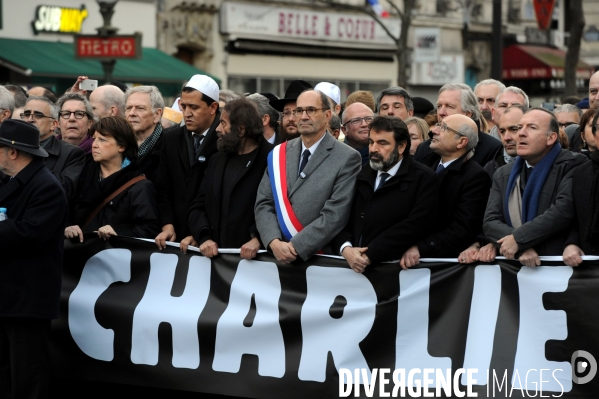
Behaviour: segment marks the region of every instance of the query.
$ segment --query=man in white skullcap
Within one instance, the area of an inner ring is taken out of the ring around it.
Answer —
[[[320,82],[313,88],[325,94],[329,98],[329,102],[331,106],[331,110],[338,115],[341,109],[340,104],[340,91],[339,87],[331,83],[327,82]]]
[[[166,241],[181,241],[186,250],[189,244],[196,245],[190,233],[187,221],[187,212],[199,188],[210,158],[217,150],[217,136],[216,129],[220,122],[219,99],[219,88],[216,82],[207,75],[193,75],[184,87],[178,104],[183,116],[184,126],[174,126],[165,132],[164,143],[156,187],[158,192],[162,230],[155,240],[160,250],[166,247]]]

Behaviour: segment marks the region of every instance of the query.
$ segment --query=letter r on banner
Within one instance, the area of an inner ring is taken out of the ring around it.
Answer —
[[[301,319],[303,343],[298,376],[301,380],[324,382],[326,378],[326,369],[328,353],[332,353],[336,369],[346,368],[351,370],[360,369],[366,369],[370,379],[370,369],[360,349],[359,344],[369,333],[374,322],[377,300],[376,294],[369,280],[361,274],[355,273],[352,269],[329,267],[311,266],[306,270],[307,286],[307,297],[301,312]],[[342,296],[346,299],[347,303],[343,310],[343,315],[338,320],[330,316],[330,308],[337,296]]]
[[[145,293],[135,310],[133,319],[131,361],[136,364],[157,365],[159,354],[158,328],[161,322],[170,323],[172,331],[172,342],[173,354],[172,363],[174,367],[194,369],[199,367],[200,362],[198,328],[197,324],[200,315],[208,299],[210,285],[211,263],[210,259],[198,256],[191,257],[189,261],[189,267],[185,289],[181,297],[174,297],[170,294],[174,280],[178,260],[178,256],[174,254],[153,253],[150,258],[151,267],[149,279]]]

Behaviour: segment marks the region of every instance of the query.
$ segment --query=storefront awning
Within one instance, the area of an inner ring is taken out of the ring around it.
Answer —
[[[566,52],[561,50],[547,47],[528,45],[512,45],[503,49],[503,79],[508,80],[531,79],[563,79],[564,75]],[[589,79],[593,72],[594,68],[582,61],[578,61],[576,77],[580,79]]]
[[[11,39],[0,39],[0,65],[8,68],[16,72],[30,77],[65,78],[76,80],[77,76],[84,75],[92,79],[104,80],[104,74],[100,61],[95,60],[75,59],[74,54],[74,43],[69,43]],[[152,84],[162,86],[166,84],[176,86],[179,92],[181,84],[195,74],[209,74],[178,59],[153,48],[142,48],[142,58],[138,60],[118,60],[114,69],[113,76],[114,80],[131,83]],[[221,79],[212,76],[219,84]]]

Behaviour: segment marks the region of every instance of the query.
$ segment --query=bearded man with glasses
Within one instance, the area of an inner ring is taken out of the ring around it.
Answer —
[[[20,116],[22,120],[36,126],[39,130],[40,134],[40,146],[45,149],[48,154],[46,161],[46,168],[50,170],[62,185],[66,195],[69,200],[75,196],[76,186],[85,164],[85,154],[83,150],[62,140],[58,140],[53,134],[58,125],[57,106],[46,97],[30,96],[27,100],[26,104]]]
[[[334,139],[327,131],[327,124],[331,117],[330,105],[326,95],[316,90],[311,89],[299,94],[294,112],[300,137],[280,144],[269,155],[267,169],[258,189],[255,210],[256,224],[264,247],[272,251],[279,262],[285,264],[300,258],[306,260],[320,251],[331,253],[328,243],[338,234],[348,221],[355,183],[355,177],[360,172],[361,158],[358,152]]]
[[[368,148],[369,140],[369,124],[374,120],[374,113],[369,107],[362,103],[357,102],[348,106],[343,113],[343,121],[342,130],[345,135],[344,143],[357,150],[362,155],[362,166],[369,162],[369,152]]]

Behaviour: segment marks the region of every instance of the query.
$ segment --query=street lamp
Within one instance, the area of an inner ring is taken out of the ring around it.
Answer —
[[[103,27],[96,28],[99,36],[106,37],[115,36],[119,29],[111,25],[111,20],[114,13],[114,8],[118,0],[97,0],[103,20]],[[113,80],[112,75],[116,62],[115,58],[110,60],[106,60],[100,61],[103,67],[105,78],[105,83],[109,83]]]

